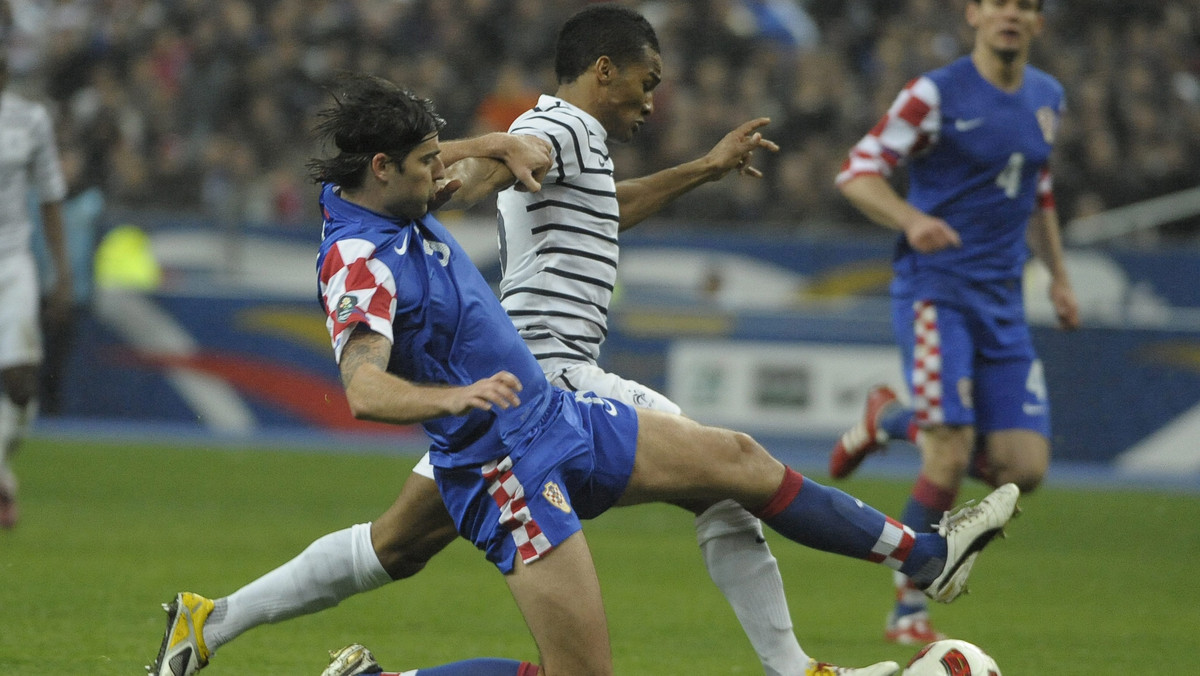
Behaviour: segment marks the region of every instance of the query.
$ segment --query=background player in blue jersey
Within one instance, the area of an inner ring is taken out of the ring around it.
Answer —
[[[612,674],[612,659],[599,585],[580,523],[614,506],[657,501],[735,499],[781,534],[806,546],[882,564],[909,575],[936,600],[950,602],[962,592],[978,552],[1011,518],[1019,490],[1007,484],[976,505],[946,518],[938,533],[919,534],[846,494],[821,485],[783,466],[747,435],[700,425],[678,415],[639,409],[586,392],[571,392],[551,386],[486,282],[447,230],[428,213],[427,204],[439,199],[446,176],[438,138],[441,123],[428,102],[372,77],[352,81],[318,128],[338,149],[336,157],[311,165],[323,185],[321,197],[325,220],[318,264],[320,294],[350,407],[357,417],[396,423],[421,423],[429,437],[438,491],[458,533],[475,544],[502,573],[537,644],[540,665],[503,659],[477,659],[435,667],[430,674],[488,676]],[[175,602],[157,662],[158,674],[190,674],[206,663],[212,651],[204,624],[220,621],[229,608],[183,593]],[[347,539],[315,544],[330,570],[345,570],[368,587],[387,575],[368,535],[339,530]],[[401,498],[379,521],[435,532],[445,516],[423,521],[435,504],[407,504]],[[336,674],[378,673],[377,667],[359,662]],[[328,580],[314,579],[313,590],[328,589]]]
[[[904,523],[923,531],[954,501],[967,471],[994,485],[1012,481],[1028,492],[1038,485],[1048,468],[1050,420],[1042,369],[1034,351],[1024,313],[1021,274],[1030,250],[1050,269],[1050,296],[1061,326],[1071,330],[1079,325],[1078,306],[1065,269],[1048,163],[1063,106],[1063,89],[1053,77],[1027,64],[1031,42],[1044,28],[1040,0],[971,0],[966,7],[966,19],[976,32],[972,53],[910,82],[871,132],[854,147],[836,180],[841,190],[860,211],[882,225],[900,231],[894,258],[893,322],[912,399],[911,408],[901,406],[892,390],[878,386],[870,392],[864,418],[841,437],[831,456],[831,473],[836,479],[849,475],[867,455],[883,448],[888,438],[911,438],[921,447],[921,470],[903,514]],[[897,575],[897,603],[887,622],[886,637],[896,642],[922,644],[942,636],[930,627],[923,596]],[[894,167],[907,161],[909,180],[907,202],[886,181]]]

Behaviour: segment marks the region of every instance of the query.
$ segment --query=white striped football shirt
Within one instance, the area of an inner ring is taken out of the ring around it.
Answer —
[[[542,95],[534,108],[514,120],[510,133],[540,136],[553,145],[553,163],[537,194],[508,189],[498,195],[500,249],[503,277],[499,291],[502,305],[547,374],[573,364],[595,363],[607,331],[607,314],[616,280],[619,248],[618,243],[619,210],[612,162],[606,144],[607,133],[599,122],[587,112],[559,98]]]

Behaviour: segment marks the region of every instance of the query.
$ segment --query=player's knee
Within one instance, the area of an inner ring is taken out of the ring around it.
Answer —
[[[382,566],[394,580],[404,579],[419,573],[433,557],[457,537],[457,533],[453,527],[448,525],[439,528],[417,531],[402,529],[395,529],[373,535],[373,546]]]
[[[766,450],[752,437],[748,434],[742,432],[730,431],[731,441],[734,447],[734,451],[739,459],[754,458],[766,455]]]
[[[1009,466],[999,466],[994,469],[994,482],[997,486],[1009,483],[1016,484],[1023,494],[1031,493],[1039,487],[1045,476],[1049,463],[1040,463],[1036,461],[1032,461]]]
[[[1050,450],[1048,441],[1039,436],[1023,435],[1009,439],[1021,443],[994,444],[987,450],[986,463],[991,482],[997,486],[1009,483],[1017,485],[1023,493],[1029,493],[1038,488],[1047,473],[1050,461]]]

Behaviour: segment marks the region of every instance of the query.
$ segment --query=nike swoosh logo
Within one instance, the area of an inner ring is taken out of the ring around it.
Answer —
[[[958,119],[955,122],[955,128],[960,132],[964,132],[969,131],[981,126],[985,120],[981,117],[968,120]]]
[[[397,254],[402,256],[406,254],[408,248],[409,238],[409,233],[406,232],[401,246],[397,247],[394,247],[394,249]]]

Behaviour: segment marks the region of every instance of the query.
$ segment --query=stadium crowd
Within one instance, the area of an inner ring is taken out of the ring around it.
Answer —
[[[304,161],[314,150],[306,132],[313,109],[323,100],[321,86],[335,70],[359,70],[383,75],[437,101],[450,138],[504,128],[542,92],[553,92],[552,51],[556,27],[583,3],[578,0],[9,0],[0,6],[0,38],[10,54],[15,88],[52,105],[60,148],[87,167],[81,174],[118,208],[184,210],[225,222],[265,223],[296,227],[313,221],[317,207],[304,177]],[[659,29],[667,77],[655,94],[655,112],[640,139],[617,150],[624,178],[697,157],[737,123],[763,114],[773,118],[767,135],[784,149],[773,157],[756,158],[767,179],[712,183],[673,205],[667,215],[696,222],[750,219],[770,227],[863,223],[834,188],[833,178],[851,145],[869,129],[908,79],[970,50],[970,34],[962,19],[963,0],[650,0],[632,3]],[[1130,3],[1113,0],[1045,0],[1047,31],[1031,60],[1066,84],[1069,108],[1055,156],[1056,193],[1063,220],[1190,187],[1200,175],[1200,2],[1193,0]]]

